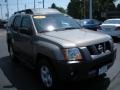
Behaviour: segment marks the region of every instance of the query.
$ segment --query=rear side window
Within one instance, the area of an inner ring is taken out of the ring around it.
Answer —
[[[104,24],[120,24],[120,20],[108,20],[104,21],[103,25]]]
[[[13,24],[14,16],[11,16],[9,20],[8,21],[8,27],[9,27]]]
[[[13,26],[16,31],[20,26],[21,22],[21,16],[16,16],[14,20]]]

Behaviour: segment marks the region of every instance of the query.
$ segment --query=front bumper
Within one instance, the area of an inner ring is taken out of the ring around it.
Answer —
[[[70,80],[70,81],[72,80],[73,81],[85,79],[101,75],[105,74],[105,72],[104,72],[100,74],[99,73],[100,68],[104,67],[105,65],[107,68],[107,70],[112,66],[116,56],[116,51],[115,49],[113,53],[112,51],[112,53],[99,58],[97,58],[94,60],[87,61],[83,62],[77,61],[65,61],[67,62],[60,60],[62,61],[57,61],[56,64],[56,66],[55,66],[57,74],[60,80],[64,80],[66,81]]]

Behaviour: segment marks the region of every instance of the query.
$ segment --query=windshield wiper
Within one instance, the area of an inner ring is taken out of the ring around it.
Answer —
[[[66,30],[77,29],[81,29],[77,27],[63,27],[61,28],[56,29],[53,31],[61,31]]]
[[[38,32],[41,33],[49,32],[50,31],[43,30]]]
[[[66,29],[64,30],[75,29],[80,29],[76,27],[67,27],[63,29]]]

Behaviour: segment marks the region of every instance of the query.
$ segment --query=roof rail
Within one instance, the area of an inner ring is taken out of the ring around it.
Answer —
[[[45,9],[35,8],[37,9],[27,9],[15,12],[14,14],[22,14],[20,13],[29,14],[51,14],[60,13],[58,10],[54,9],[49,9],[51,8]]]
[[[33,14],[33,11],[30,9],[25,9],[27,10],[23,10],[15,12],[14,14],[22,13],[29,14]]]

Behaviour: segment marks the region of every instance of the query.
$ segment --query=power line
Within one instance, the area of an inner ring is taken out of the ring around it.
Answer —
[[[36,7],[36,1],[34,0],[34,10]],[[43,6],[44,9],[45,5],[44,3],[46,2],[43,0],[42,0]]]

